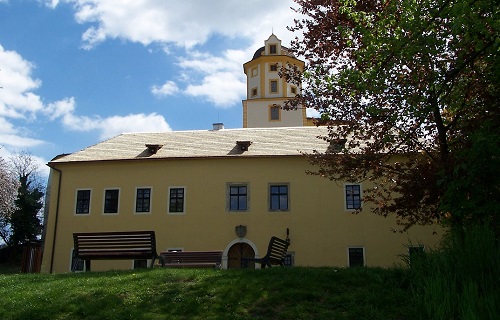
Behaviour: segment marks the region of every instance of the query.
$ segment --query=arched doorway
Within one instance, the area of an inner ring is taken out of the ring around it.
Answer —
[[[240,242],[232,245],[229,250],[227,256],[228,259],[227,264],[227,269],[236,269],[242,267],[242,258],[253,258],[255,255],[253,248],[248,244],[244,242]]]

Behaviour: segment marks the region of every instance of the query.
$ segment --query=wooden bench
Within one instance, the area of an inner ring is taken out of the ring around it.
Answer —
[[[79,260],[85,261],[87,271],[90,271],[90,260],[107,260],[152,259],[151,264],[152,268],[155,260],[158,256],[156,250],[155,231],[123,231],[121,232],[105,232],[83,233],[73,233],[74,245],[72,271],[76,270]]]
[[[265,268],[266,266],[271,267],[273,265],[277,265],[284,266],[284,262],[286,255],[290,242],[285,240],[283,240],[277,237],[273,236],[270,240],[267,252],[265,256],[261,258],[243,258],[243,266],[247,267],[249,262],[261,263],[261,268]]]
[[[188,268],[221,268],[222,251],[175,251],[173,252],[161,252],[159,258],[160,262],[163,267]]]

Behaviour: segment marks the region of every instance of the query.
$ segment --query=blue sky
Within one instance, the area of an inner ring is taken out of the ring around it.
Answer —
[[[0,103],[0,156],[6,159],[15,151],[29,151],[38,161],[43,172],[48,170],[45,164],[58,154],[74,152],[123,132],[134,132],[211,129],[213,122],[223,122],[226,128],[239,128],[243,125],[241,100],[245,98],[245,77],[242,66],[274,31],[286,47],[295,35],[286,29],[298,15],[289,8],[297,5],[291,0],[209,0],[0,0]]]

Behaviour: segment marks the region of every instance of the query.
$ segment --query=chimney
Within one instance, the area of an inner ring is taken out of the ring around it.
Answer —
[[[213,131],[217,131],[223,129],[224,129],[224,124],[222,123],[213,123]]]

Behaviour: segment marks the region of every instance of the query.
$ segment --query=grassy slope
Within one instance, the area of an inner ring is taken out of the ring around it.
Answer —
[[[52,275],[0,275],[0,319],[205,319],[397,319],[411,319],[411,293],[409,288],[407,271],[361,268],[348,269],[318,268],[275,268],[263,270],[228,270],[164,269],[156,269],[114,272]]]

